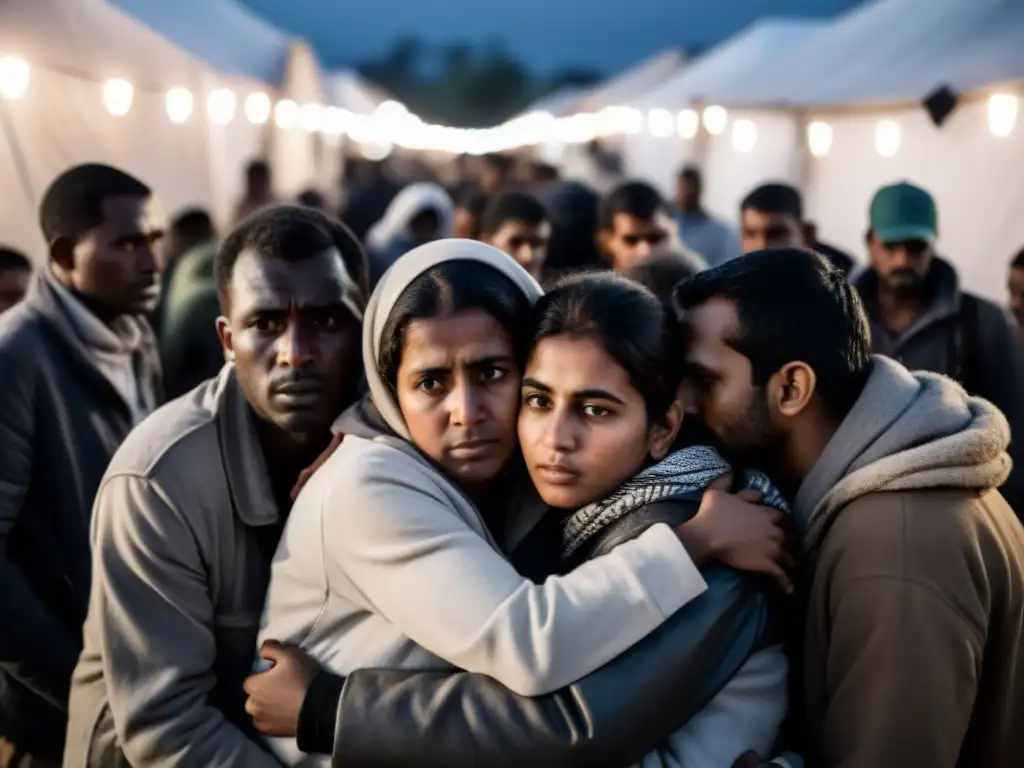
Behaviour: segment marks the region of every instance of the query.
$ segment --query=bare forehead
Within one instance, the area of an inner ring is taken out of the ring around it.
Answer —
[[[705,363],[711,358],[718,358],[731,354],[740,354],[726,342],[737,334],[739,327],[737,310],[733,301],[722,298],[713,298],[708,301],[687,311],[684,317],[684,322],[689,338],[687,357],[691,362]]]
[[[148,231],[154,229],[163,229],[165,219],[161,204],[154,196],[113,196],[102,199],[101,208],[103,216],[103,224],[110,229],[128,233]]]
[[[341,256],[334,248],[321,254],[294,261],[290,261],[264,256],[250,249],[245,249],[238,257],[232,273],[231,288],[234,300],[239,304],[255,304],[267,302],[324,305],[340,303],[344,295],[345,277],[346,271]]]
[[[403,364],[413,368],[445,367],[461,362],[470,362],[484,358],[512,355],[512,343],[509,336],[495,318],[483,310],[473,309],[435,318],[419,318],[411,321],[405,331],[402,358]]]

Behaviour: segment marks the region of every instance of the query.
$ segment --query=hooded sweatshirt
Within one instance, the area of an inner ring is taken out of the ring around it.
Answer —
[[[970,396],[954,381],[933,373],[912,373],[889,358],[875,357],[866,387],[798,491],[794,508],[812,569],[804,641],[805,750],[810,766],[936,767],[1024,766],[1024,580],[1024,531],[997,490],[1010,471],[1008,422],[989,402]]]
[[[274,563],[260,636],[300,645],[331,671],[342,675],[359,668],[457,668],[490,675],[515,692],[529,696],[552,692],[595,670],[646,636],[679,608],[702,593],[707,586],[672,530],[664,523],[566,575],[535,585],[515,571],[470,499],[412,444],[399,405],[376,367],[383,331],[395,302],[417,277],[441,263],[465,259],[488,265],[507,277],[532,303],[542,294],[538,285],[512,258],[492,247],[469,240],[445,240],[410,251],[386,273],[371,298],[364,319],[363,352],[371,398],[392,433],[369,438],[349,435],[302,489],[291,512]],[[288,764],[306,764],[291,739],[272,741],[273,750]],[[311,764],[329,764],[329,758],[305,758]]]
[[[366,244],[371,260],[371,286],[375,286],[377,281],[386,269],[400,257],[417,245],[410,226],[415,217],[430,209],[437,213],[439,221],[438,233],[441,238],[448,238],[452,236],[454,220],[454,206],[450,197],[442,187],[428,182],[410,184],[403,188],[390,203],[384,215],[367,233]]]

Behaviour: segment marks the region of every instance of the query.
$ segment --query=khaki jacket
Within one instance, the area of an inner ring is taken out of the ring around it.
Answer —
[[[261,546],[261,537],[275,534],[280,522],[249,407],[229,365],[215,378],[156,412],[130,435],[110,464],[97,496],[92,524],[93,586],[84,633],[84,649],[73,677],[69,711],[70,720],[64,764],[67,768],[103,768],[128,764],[150,768],[278,765],[249,734],[242,683],[252,669],[258,623],[266,590],[273,545]]]
[[[963,489],[934,489],[870,494],[851,502],[836,518],[821,547],[810,592],[804,651],[806,731],[813,739],[806,751],[809,766],[840,766],[852,768],[959,768],[1024,766],[1024,531],[997,490],[977,492]]]

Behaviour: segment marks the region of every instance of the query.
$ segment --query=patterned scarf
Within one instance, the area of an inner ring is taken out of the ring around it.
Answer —
[[[730,466],[713,448],[706,446],[693,446],[674,452],[660,462],[645,469],[626,482],[608,498],[581,508],[566,520],[563,531],[563,556],[568,557],[593,536],[605,527],[643,506],[666,499],[701,491],[718,478],[732,470]],[[738,489],[754,489],[762,494],[762,503],[789,513],[789,506],[778,490],[764,474],[754,469],[740,472],[734,487]]]

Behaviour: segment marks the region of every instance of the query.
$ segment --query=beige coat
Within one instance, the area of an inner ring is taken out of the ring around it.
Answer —
[[[127,763],[142,768],[270,767],[279,765],[247,732],[242,683],[251,669],[258,622],[269,574],[269,559],[258,543],[260,529],[280,522],[249,408],[228,364],[218,377],[161,409],[131,433],[113,459],[98,492],[92,520],[93,585],[84,634],[84,649],[73,677],[64,768],[109,768]]]
[[[349,436],[306,485],[293,508],[275,560],[260,637],[301,644],[331,670],[343,674],[362,667],[411,668],[454,667],[490,675],[519,694],[536,695],[554,691],[588,674],[636,643],[707,587],[672,530],[664,524],[565,575],[538,586],[516,573],[470,500],[405,439],[391,435],[368,439]],[[507,274],[531,299],[540,294],[536,284],[510,258],[492,248],[468,241],[440,241],[403,256],[382,279],[369,303],[364,328],[364,359],[373,400],[392,430],[408,434],[399,410],[375,369],[379,336],[395,299],[414,278],[440,262],[461,258],[481,261]],[[275,751],[290,764],[303,760],[291,740],[274,741]]]

